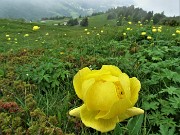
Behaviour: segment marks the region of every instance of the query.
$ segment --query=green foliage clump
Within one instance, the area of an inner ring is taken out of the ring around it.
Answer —
[[[88,17],[85,17],[85,19],[84,17],[80,23],[81,26],[87,27],[88,25]]]

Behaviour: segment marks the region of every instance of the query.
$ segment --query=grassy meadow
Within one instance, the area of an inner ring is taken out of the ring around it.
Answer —
[[[123,26],[116,26],[116,20],[107,21],[105,15],[94,16],[89,18],[89,27],[73,26],[54,26],[53,24],[39,23],[29,23],[13,20],[0,19],[0,135],[59,135],[63,134],[76,135],[97,135],[101,133],[90,128],[84,126],[80,120],[69,115],[68,111],[72,108],[79,106],[83,103],[76,95],[72,84],[74,75],[82,68],[87,67],[94,69],[100,69],[102,65],[114,65],[118,67],[130,77],[137,77],[141,83],[141,88],[138,101],[135,106],[142,108],[145,112],[144,114],[130,118],[123,122],[119,123],[113,131],[103,134],[114,135],[174,135],[178,134],[180,126],[180,73],[180,58],[180,27],[174,27],[154,25],[150,21],[145,24],[128,24],[128,22]],[[39,26],[40,30],[35,31],[32,30],[33,26]]]

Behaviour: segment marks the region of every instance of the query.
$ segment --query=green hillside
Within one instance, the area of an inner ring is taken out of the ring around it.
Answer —
[[[45,23],[38,22],[28,23],[16,20],[0,19],[0,134],[17,135],[64,135],[96,135],[100,134],[115,135],[159,135],[163,134],[174,135],[178,134],[179,130],[179,123],[180,95],[179,90],[180,82],[179,78],[180,48],[180,27],[173,27],[162,25],[155,25],[151,22],[142,23],[126,22],[121,26],[116,26],[116,19],[112,20],[107,20],[107,14],[89,17],[89,27],[73,26],[55,26],[56,21],[48,21]],[[69,114],[69,110],[82,106],[74,111]],[[78,118],[74,117],[70,115],[80,116]]]

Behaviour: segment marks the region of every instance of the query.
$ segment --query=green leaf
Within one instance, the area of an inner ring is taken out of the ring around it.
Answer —
[[[3,76],[4,76],[4,71],[0,69],[0,77]]]
[[[143,102],[142,108],[146,110],[150,110],[151,109],[155,110],[158,109],[159,103],[160,102]]]
[[[143,122],[144,115],[142,114],[143,115],[136,116],[132,118],[128,121],[127,127],[129,135],[138,135],[139,131],[140,133],[141,127],[141,126]]]
[[[123,132],[121,127],[120,124],[117,124],[112,135],[123,135]]]
[[[162,134],[160,135],[174,135],[175,133],[175,127],[170,128],[166,125],[160,125],[160,130],[158,131]]]
[[[171,95],[176,94],[176,95],[180,95],[180,93],[179,89],[172,86],[168,87],[165,89],[161,89],[163,90],[158,93],[162,93],[166,92]]]

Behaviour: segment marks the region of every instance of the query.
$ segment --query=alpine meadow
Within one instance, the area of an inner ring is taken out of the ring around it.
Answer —
[[[111,8],[105,12],[98,12],[85,16],[80,16],[76,18],[65,16],[44,17],[38,21],[29,21],[22,19],[0,19],[0,135],[178,135],[180,127],[180,52],[180,16],[166,17],[163,12],[159,13],[147,12],[140,8],[135,8],[134,6],[124,7]]]

